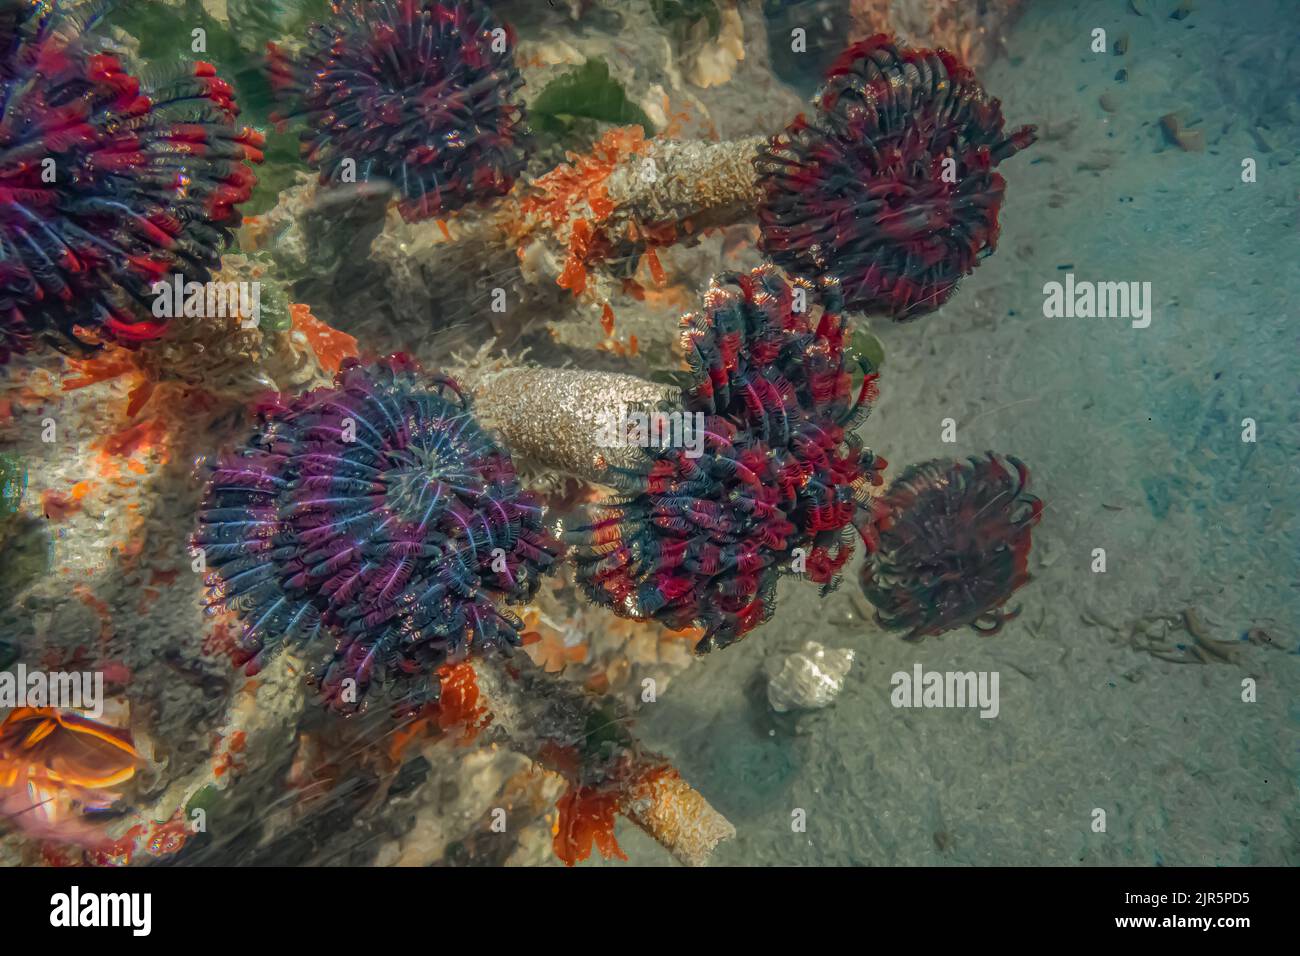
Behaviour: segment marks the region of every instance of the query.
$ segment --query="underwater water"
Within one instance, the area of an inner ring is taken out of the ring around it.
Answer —
[[[17,865],[578,866],[1275,866],[1300,864],[1300,270],[1300,33],[1292,0],[987,0],[496,0],[41,0],[0,0],[0,864]]]

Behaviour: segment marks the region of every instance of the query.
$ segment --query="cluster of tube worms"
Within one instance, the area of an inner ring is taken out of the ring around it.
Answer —
[[[166,326],[152,315],[150,290],[156,281],[174,275],[205,282],[217,267],[230,230],[240,222],[237,206],[249,198],[256,178],[245,162],[261,162],[262,134],[234,124],[238,111],[230,86],[206,63],[147,72],[148,79],[136,77],[87,33],[96,20],[63,14],[57,4],[10,4],[0,38],[0,192],[0,364],[41,340],[64,350],[84,353],[105,338],[128,344],[160,336]]]
[[[993,167],[1036,140],[1032,125],[1006,133],[999,100],[989,97],[973,74],[947,52],[901,48],[884,34],[850,46],[830,69],[811,118],[799,117],[768,143],[757,161],[764,197],[759,208],[763,252],[790,273],[807,276],[836,275],[842,283],[848,308],[905,320],[935,310],[953,295],[960,279],[995,249],[1005,182]]]
[[[869,366],[856,399],[852,393],[842,302],[837,283],[787,282],[769,265],[749,273],[716,275],[705,295],[703,310],[682,318],[681,345],[692,371],[680,411],[703,421],[703,447],[697,457],[684,447],[648,448],[644,468],[619,475],[625,498],[597,507],[589,522],[573,530],[578,577],[590,598],[627,617],[657,620],[673,629],[701,625],[707,630],[696,649],[701,652],[739,640],[773,614],[778,575],[795,570],[830,588],[852,552],[853,518],[886,463],[862,446],[853,429],[868,414],[876,376]]]
[[[269,50],[269,74],[282,103],[277,119],[302,121],[307,127],[301,134],[303,157],[320,171],[321,183],[371,182],[389,184],[399,194],[398,209],[407,221],[422,220],[509,192],[524,164],[523,144],[527,136],[522,107],[515,95],[523,82],[513,60],[514,34],[480,4],[434,0],[341,0],[330,21],[311,25],[303,50],[290,54],[271,43]]]
[[[559,549],[541,526],[541,507],[521,489],[510,456],[476,424],[468,401],[449,378],[424,373],[413,361],[397,356],[368,366],[346,360],[333,387],[268,400],[260,406],[261,427],[244,446],[216,462],[193,540],[211,570],[212,601],[241,618],[240,655],[251,674],[287,645],[307,645],[331,638],[333,650],[317,677],[323,699],[333,710],[358,710],[372,684],[387,685],[398,709],[411,710],[438,696],[436,668],[473,653],[518,644],[522,623],[506,605],[527,602]]]
[[[991,167],[1033,140],[1032,127],[1004,136],[1000,107],[947,53],[901,49],[880,35],[850,48],[831,69],[812,122],[800,117],[757,158],[763,249],[797,278],[787,281],[774,266],[714,277],[700,311],[684,316],[679,340],[691,372],[677,412],[703,421],[703,448],[649,447],[637,467],[613,469],[620,496],[595,505],[568,533],[579,581],[590,599],[625,617],[705,630],[698,651],[733,644],[774,614],[777,579],[791,572],[833,589],[852,553],[856,525],[870,553],[861,581],[884,626],[909,628],[911,636],[1004,619],[997,609],[1024,580],[1029,526],[1019,488],[998,508],[1009,472],[998,464],[954,468],[942,482],[936,462],[908,471],[881,503],[870,498],[885,465],[854,433],[875,399],[877,373],[865,360],[854,396],[846,310],[863,307],[905,317],[938,306],[995,240],[1003,183]],[[318,676],[325,700],[340,710],[356,708],[372,683],[395,684],[407,704],[436,696],[436,668],[480,648],[517,644],[520,624],[508,605],[526,601],[559,551],[542,530],[540,507],[520,489],[508,453],[479,429],[455,384],[398,358],[367,367],[349,362],[333,388],[262,406],[263,429],[241,450],[217,463],[195,540],[214,568],[214,600],[243,618],[242,652],[253,670],[284,645],[334,636],[337,648]],[[509,35],[481,6],[414,0],[343,0],[295,56],[271,47],[271,73],[289,116],[305,119],[304,154],[333,183],[351,158],[361,182],[376,176],[398,186],[398,208],[411,221],[507,192],[522,164],[522,111],[510,98],[520,84]]]
[[[702,421],[702,448],[648,446],[635,466],[610,470],[619,494],[595,505],[568,532],[577,579],[590,599],[623,617],[703,630],[698,652],[736,643],[774,615],[778,578],[789,573],[836,588],[861,534],[868,554],[860,581],[883,626],[917,637],[967,625],[995,632],[1010,615],[1001,608],[1026,580],[1030,533],[1042,506],[1027,490],[1028,471],[1016,458],[927,463],[910,468],[878,499],[885,463],[855,434],[876,399],[877,370],[849,348],[851,309],[907,318],[938,307],[996,242],[1004,182],[992,167],[1033,141],[1032,126],[1004,135],[1000,105],[946,52],[905,50],[878,36],[848,50],[832,69],[810,121],[801,117],[763,147],[723,206],[740,207],[756,182],[763,250],[775,264],[717,276],[679,331],[690,379],[671,412]],[[512,609],[530,600],[563,551],[543,524],[543,504],[523,488],[508,449],[476,422],[470,401],[452,379],[398,356],[366,364],[346,358],[331,387],[261,400],[256,432],[214,462],[191,543],[207,564],[210,608],[239,618],[236,660],[251,676],[289,646],[321,653],[313,679],[330,709],[352,713],[384,691],[395,709],[409,714],[438,699],[451,664],[520,644],[523,624]],[[237,125],[232,89],[205,63],[139,80],[87,36],[95,21],[61,15],[58,5],[0,3],[0,363],[39,340],[80,352],[107,338],[129,344],[165,333],[148,308],[152,284],[169,275],[208,281],[253,186],[263,137]],[[269,69],[283,121],[302,121],[302,151],[324,183],[389,183],[405,220],[422,220],[509,193],[524,166],[524,119],[511,32],[478,3],[431,0],[339,0],[296,52],[270,46]],[[26,730],[95,737],[103,744],[83,778],[127,779],[137,758],[128,737],[34,712],[0,725],[0,792],[21,778],[4,766],[34,766]],[[556,848],[569,863],[596,849],[617,855],[611,824],[631,783],[603,787],[579,780],[563,803]],[[615,210],[605,186],[624,159],[643,150],[640,137],[611,146],[606,161],[543,182],[526,212],[555,227],[580,195],[598,225]],[[582,292],[585,256],[605,255],[585,218],[577,220],[560,285]],[[668,787],[675,775],[660,767],[635,779],[641,788]],[[448,703],[470,699],[449,684]],[[87,784],[84,803],[104,797]]]

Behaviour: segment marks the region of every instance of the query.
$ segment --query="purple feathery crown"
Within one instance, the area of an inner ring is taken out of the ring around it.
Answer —
[[[458,0],[337,0],[331,21],[311,25],[303,49],[296,55],[269,44],[269,67],[272,83],[283,104],[276,120],[302,119],[308,127],[301,135],[303,156],[320,171],[321,184],[347,182],[348,160],[356,182],[387,181],[399,194],[399,210],[408,222],[426,219],[508,192],[524,166],[522,144],[527,135],[522,107],[513,97],[523,82],[513,60],[514,34],[480,4]]]
[[[831,590],[853,550],[854,520],[868,505],[867,486],[880,484],[885,461],[864,447],[853,430],[869,412],[877,377],[869,366],[857,395],[853,394],[843,301],[835,280],[787,282],[772,266],[714,276],[700,311],[682,318],[681,343],[691,367],[691,383],[682,396],[683,411],[703,418],[703,440],[697,456],[682,447],[647,449],[643,468],[620,476],[624,498],[593,507],[590,520],[570,531],[579,582],[592,600],[626,617],[657,620],[671,628],[704,627],[697,653],[738,641],[772,616],[779,574],[794,571]]]
[[[262,162],[262,135],[233,123],[238,112],[231,89],[206,62],[148,72],[144,79],[131,76],[91,31],[102,12],[102,2],[69,10],[56,0],[39,4],[0,0],[0,229],[0,365],[41,338],[61,349],[86,352],[95,344],[78,334],[78,328],[127,344],[159,336],[165,328],[151,312],[153,283],[177,273],[195,281],[207,281],[239,216],[236,206],[249,198],[256,178],[244,161]]]
[[[254,674],[280,649],[332,637],[335,649],[316,677],[327,705],[341,711],[357,710],[371,684],[386,684],[401,708],[413,708],[438,695],[435,668],[474,653],[518,644],[522,622],[506,605],[529,601],[559,549],[542,525],[542,509],[520,486],[510,455],[475,422],[468,400],[448,377],[426,374],[409,358],[395,356],[370,366],[346,360],[333,385],[292,399],[280,395],[260,407],[261,428],[243,447],[221,458],[214,468],[192,544],[206,555],[213,604],[236,614],[243,623],[240,661]]]

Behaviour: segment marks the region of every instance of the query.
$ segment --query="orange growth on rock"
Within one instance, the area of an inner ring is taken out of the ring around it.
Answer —
[[[668,123],[659,135],[661,139],[676,139],[681,138],[683,131],[693,118],[689,105],[684,104],[679,111],[673,113],[669,96],[665,93],[662,99],[662,108],[668,119]]]
[[[160,419],[148,419],[114,433],[103,440],[102,447],[107,454],[118,457],[131,457],[138,451],[148,451],[161,446],[168,432],[166,424]]]
[[[137,375],[141,373],[132,355],[127,349],[116,346],[108,346],[92,357],[84,358],[67,358],[67,366],[77,377],[65,377],[61,384],[61,390],[66,391],[78,389],[129,374]]]
[[[605,302],[602,308],[601,317],[601,323],[606,335],[612,335],[615,327],[614,314],[609,303]]]
[[[133,862],[137,853],[142,851],[155,858],[178,852],[184,845],[191,832],[190,824],[181,808],[167,821],[135,824],[117,840],[100,848],[89,851],[85,854],[85,863],[94,866],[128,866]]]
[[[681,630],[673,630],[663,627],[660,632],[660,640],[664,642],[679,641],[686,642],[693,646],[699,643],[706,633],[705,629],[696,627],[687,627]]]
[[[486,707],[481,705],[476,673],[469,662],[443,665],[438,671],[440,683],[440,696],[438,701],[424,706],[415,717],[392,733],[387,751],[390,762],[395,766],[403,762],[405,753],[413,741],[440,735],[457,727],[463,728],[459,739],[461,743],[470,743],[491,721],[491,716]]]
[[[597,344],[596,349],[622,357],[636,356],[639,352],[639,343],[636,336],[633,334],[628,337],[627,343],[614,338],[609,338]]]
[[[575,778],[581,768],[581,756],[576,747],[549,739],[542,742],[537,753],[537,761],[542,767],[559,774],[569,779]]]
[[[652,278],[656,284],[662,286],[666,284],[666,275],[662,265],[653,247],[646,249],[645,256]]]
[[[586,155],[567,154],[567,161],[534,182],[527,196],[520,201],[517,221],[507,228],[523,243],[541,228],[556,227],[567,247],[565,265],[556,283],[579,297],[586,289],[588,284],[587,266],[606,258],[612,245],[604,227],[616,210],[608,194],[607,181],[612,172],[629,156],[646,151],[648,144],[639,125],[608,130]]]
[[[155,390],[155,384],[139,366],[132,351],[116,346],[110,345],[90,358],[71,358],[67,360],[69,371],[60,384],[61,391],[71,391],[129,375],[133,380],[128,393],[127,418],[132,418],[145,406]]]
[[[129,392],[128,397],[127,416],[132,419],[147,404],[155,389],[155,383],[147,378],[142,378]]]
[[[294,330],[302,333],[308,340],[322,368],[331,374],[337,373],[344,358],[358,356],[357,343],[355,338],[329,326],[312,315],[307,305],[295,303],[289,306]]]
[[[241,773],[245,768],[245,763],[241,756],[245,751],[248,737],[244,731],[236,731],[224,738],[219,734],[215,735],[215,742],[212,761],[214,776],[219,779],[229,771],[233,774]]]
[[[564,631],[545,620],[538,609],[530,607],[524,611],[523,618],[525,631],[523,643],[530,658],[548,673],[555,673],[564,669],[568,664],[585,662],[590,654],[589,642],[584,638],[575,642],[569,641]],[[577,504],[576,499],[569,504]]]
[[[643,151],[648,147],[641,126],[626,126],[608,130],[593,146],[590,152],[581,156],[571,153],[565,155],[568,161],[535,181],[528,196],[520,202],[520,211],[523,217],[543,220],[553,225],[561,225],[569,220],[573,208],[585,201],[599,222],[605,219],[613,212],[614,207],[608,196],[605,183],[611,173],[626,157]]]
[[[668,764],[660,764],[651,767],[634,780],[627,789],[628,795],[642,794],[648,791],[653,791],[660,782],[680,779],[680,773],[675,768]]]
[[[693,296],[690,290],[680,284],[659,288],[648,288],[643,290],[643,298],[646,302],[669,311],[675,310],[682,311],[689,310],[693,304]]]
[[[433,721],[433,705],[427,705],[418,715],[405,724],[394,729],[390,736],[387,749],[387,756],[393,767],[398,767],[404,762],[406,752],[413,741],[425,738],[430,735],[430,727]]]
[[[223,753],[214,757],[213,762],[213,774],[215,778],[220,779],[229,771],[233,771],[237,772],[240,768],[240,765],[230,753]]]
[[[163,570],[155,569],[151,569],[149,584],[161,584],[170,586],[174,584],[179,575],[179,569]]]
[[[557,280],[557,285],[573,292],[576,297],[586,290],[587,272],[585,266],[592,239],[592,227],[587,219],[579,219],[573,223],[569,241],[568,253],[563,271]]]
[[[161,824],[153,823],[144,846],[150,856],[160,857],[176,853],[183,847],[191,832],[191,826],[184,816],[183,808],[170,820]]]
[[[230,620],[218,620],[214,625],[211,632],[202,640],[201,650],[204,655],[214,657],[232,657],[238,650],[238,643],[236,627]]]
[[[46,490],[42,495],[42,511],[46,518],[54,522],[62,522],[81,509],[81,502],[69,496],[52,490]]]
[[[615,838],[615,823],[619,805],[619,794],[588,787],[572,785],[557,804],[558,817],[553,828],[553,851],[568,867],[589,858],[594,846],[605,859],[616,858],[626,862],[627,858]]]
[[[96,454],[94,461],[97,470],[101,478],[118,483],[121,478],[121,466],[117,459],[101,448]]]
[[[461,740],[469,742],[492,720],[486,708],[480,704],[480,693],[474,668],[467,662],[460,663],[443,665],[438,671],[440,683],[440,696],[436,705],[438,727],[445,731],[457,726],[464,726]]]

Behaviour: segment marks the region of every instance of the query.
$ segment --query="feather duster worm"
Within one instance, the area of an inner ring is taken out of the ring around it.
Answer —
[[[1001,610],[1014,591],[1030,579],[1027,567],[1032,528],[1039,519],[1043,503],[1027,491],[1029,477],[1027,467],[1013,456],[1002,459],[989,452],[985,458],[973,457],[965,461],[935,460],[907,468],[875,503],[870,523],[862,530],[868,554],[860,576],[864,592],[877,611],[876,622],[889,629],[907,629],[910,640],[967,625],[983,633],[996,633],[1015,613]]]
[[[216,463],[193,541],[211,569],[212,600],[237,614],[243,622],[240,662],[253,674],[282,647],[332,639],[336,647],[317,677],[326,704],[339,711],[356,710],[371,684],[386,683],[402,709],[414,710],[438,696],[437,668],[475,653],[518,644],[522,623],[506,605],[528,601],[559,550],[541,525],[541,508],[521,490],[510,456],[474,421],[469,402],[449,378],[426,375],[410,360],[397,356],[369,367],[346,359],[332,387],[270,401],[260,409],[262,427],[245,446]]]
[[[283,104],[276,120],[302,119],[308,127],[301,135],[303,157],[320,171],[321,183],[384,181],[399,194],[399,211],[408,222],[427,219],[509,191],[524,165],[522,144],[527,135],[522,107],[514,97],[523,82],[513,62],[514,35],[479,4],[430,0],[338,0],[331,21],[311,25],[303,50],[295,56],[269,44],[269,66],[272,82]]]
[[[0,117],[0,364],[41,338],[61,349],[84,353],[93,346],[77,329],[127,344],[159,336],[165,326],[152,316],[152,284],[173,274],[207,282],[238,219],[237,205],[249,198],[256,178],[244,161],[262,161],[260,133],[233,125],[238,111],[229,86],[204,62],[178,70],[150,71],[146,80],[131,75],[86,32],[95,20],[63,13],[58,3],[10,5],[0,22],[0,97],[6,105]]]
[[[899,48],[887,35],[878,35],[848,48],[828,73],[827,81],[815,98],[816,110],[809,120],[802,115],[769,142],[755,162],[764,196],[759,208],[762,251],[793,275],[839,277],[848,308],[905,320],[938,309],[956,290],[959,280],[995,249],[1005,182],[993,167],[1035,141],[1035,128],[1029,125],[1006,134],[999,100],[989,97],[975,76],[948,52]]]
[[[868,413],[877,378],[868,365],[859,394],[853,397],[839,287],[834,281],[788,283],[770,266],[745,274],[723,274],[713,279],[700,312],[682,318],[681,344],[691,366],[691,384],[682,392],[683,411],[702,424],[702,445],[694,451],[679,444],[644,449],[641,467],[610,469],[626,496],[595,508],[588,522],[572,530],[579,580],[590,598],[626,617],[657,620],[674,630],[698,625],[706,630],[696,649],[701,653],[739,640],[773,613],[778,575],[795,571],[831,589],[852,552],[853,520],[886,463],[862,446],[852,429]]]

